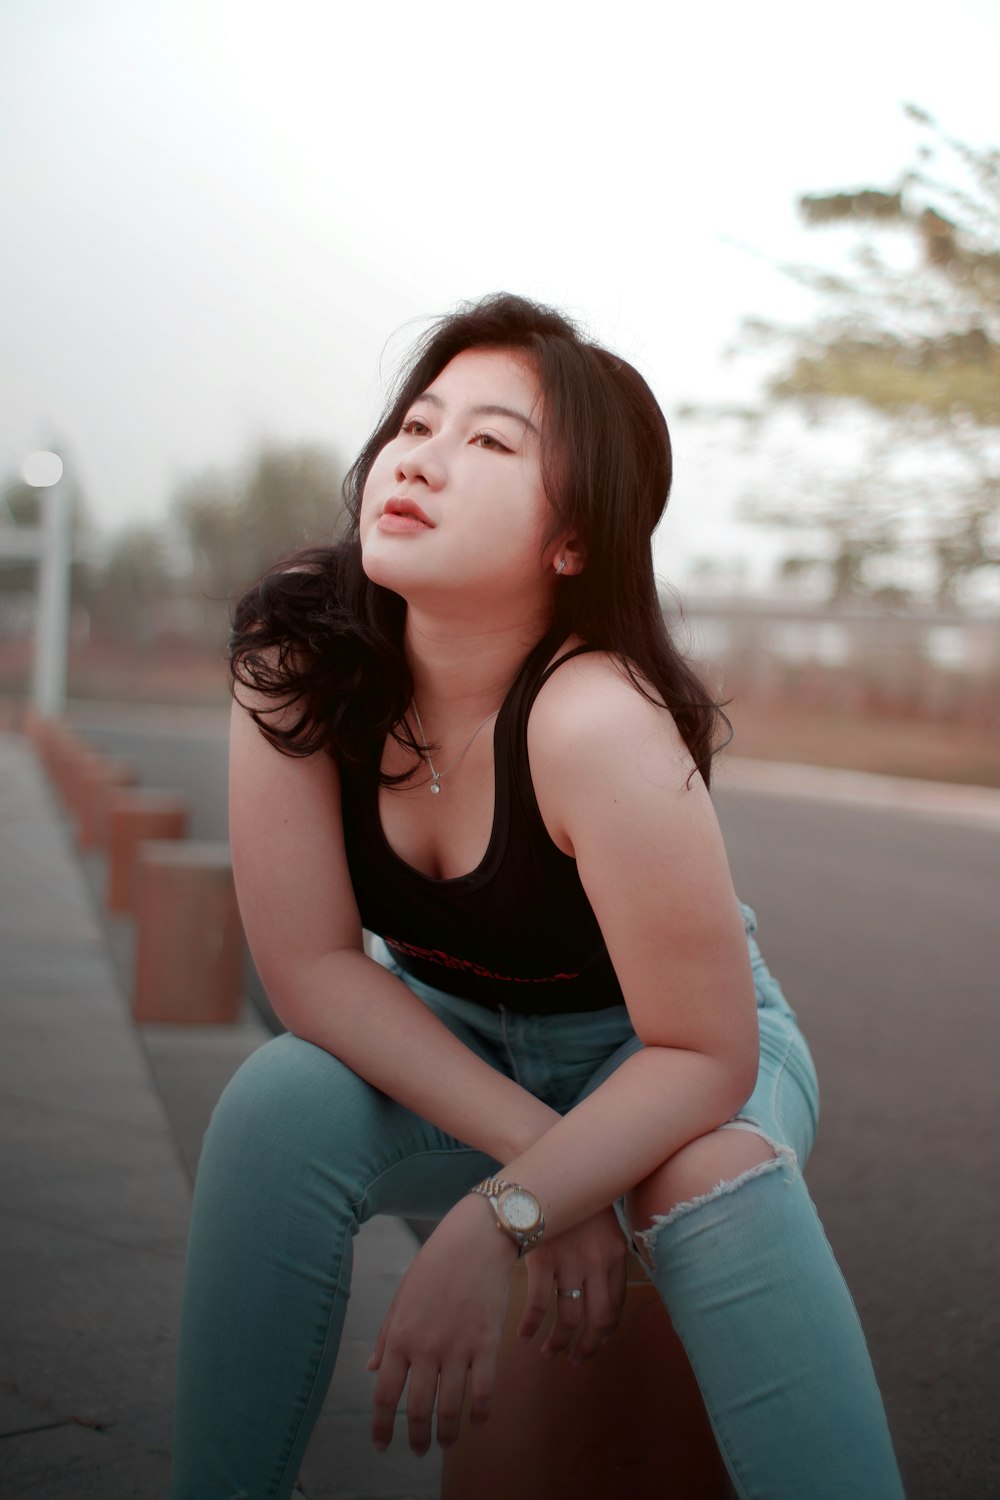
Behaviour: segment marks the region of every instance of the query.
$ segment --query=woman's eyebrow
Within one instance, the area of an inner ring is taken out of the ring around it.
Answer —
[[[470,409],[469,415],[475,417],[493,415],[511,417],[522,423],[525,428],[538,436],[538,430],[534,423],[526,416],[517,410],[497,404],[483,404]],[[435,405],[439,408],[443,408],[445,403],[435,392],[425,391],[416,397],[414,401],[426,401]]]
[[[497,415],[511,417],[522,423],[524,427],[537,435],[538,430],[528,417],[513,409],[500,405],[481,405],[473,409],[470,414],[475,416],[484,415]]]

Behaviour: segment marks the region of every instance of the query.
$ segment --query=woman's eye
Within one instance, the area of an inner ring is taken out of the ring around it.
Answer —
[[[409,435],[422,436],[429,433],[429,429],[424,421],[418,418],[408,418],[402,425],[401,431]]]
[[[472,440],[474,444],[490,450],[502,452],[509,452],[513,451],[495,435],[488,432],[480,432],[475,434]]]

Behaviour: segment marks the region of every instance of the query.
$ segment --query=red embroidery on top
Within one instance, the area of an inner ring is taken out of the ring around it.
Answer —
[[[570,980],[580,977],[578,973],[557,973],[552,975],[527,977],[499,974],[477,963],[450,955],[439,949],[429,949],[387,936],[382,936],[387,946],[406,955],[433,963],[449,969],[458,970],[480,977],[509,983],[536,984]]]

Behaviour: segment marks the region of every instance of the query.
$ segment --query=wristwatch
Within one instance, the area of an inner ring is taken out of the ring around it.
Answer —
[[[487,1178],[474,1187],[471,1192],[485,1197],[493,1210],[499,1230],[513,1239],[519,1248],[519,1258],[538,1245],[544,1232],[544,1217],[538,1200],[527,1188],[500,1179]]]

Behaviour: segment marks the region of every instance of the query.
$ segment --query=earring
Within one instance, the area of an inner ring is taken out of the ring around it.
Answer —
[[[559,560],[559,561],[556,567],[556,571],[557,575],[561,575],[564,571],[566,566],[566,561],[564,557]]]

